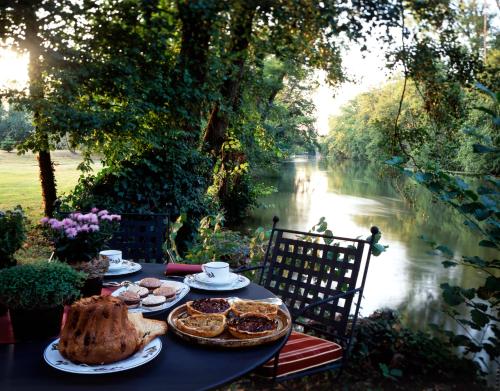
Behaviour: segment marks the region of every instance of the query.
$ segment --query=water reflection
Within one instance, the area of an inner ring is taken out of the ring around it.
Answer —
[[[324,215],[333,233],[340,236],[368,236],[370,226],[377,225],[383,233],[383,243],[390,245],[386,253],[371,262],[361,312],[365,316],[382,307],[399,309],[405,324],[424,331],[431,322],[453,330],[458,326],[447,318],[440,309],[440,284],[444,282],[456,283],[465,287],[474,287],[481,281],[481,277],[475,269],[458,267],[446,269],[442,267],[440,258],[429,253],[429,246],[418,237],[424,234],[452,248],[457,256],[468,255],[491,256],[491,252],[477,246],[479,239],[468,229],[455,211],[441,204],[435,204],[429,194],[423,189],[418,195],[416,202],[417,208],[411,208],[404,202],[388,181],[379,175],[379,167],[349,161],[337,164],[314,160],[303,160],[288,163],[284,165],[279,177],[268,181],[278,187],[278,192],[262,199],[262,203],[268,206],[256,209],[244,223],[244,228],[270,227],[273,215],[280,216],[280,226],[293,229],[308,230]]]

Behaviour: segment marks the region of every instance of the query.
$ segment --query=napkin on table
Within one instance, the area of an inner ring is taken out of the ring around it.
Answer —
[[[197,273],[201,273],[202,271],[201,265],[188,264],[174,263],[167,263],[165,271],[165,275],[184,275]]]

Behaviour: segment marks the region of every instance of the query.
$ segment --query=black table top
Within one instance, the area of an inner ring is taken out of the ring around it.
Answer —
[[[190,344],[177,338],[169,332],[166,336],[162,336],[163,347],[159,355],[149,363],[127,371],[110,374],[82,375],[62,372],[46,364],[43,358],[43,351],[52,339],[35,342],[0,345],[0,391],[12,390],[122,390],[150,391],[157,390],[201,390],[210,389],[230,382],[253,370],[273,357],[285,343],[286,337],[272,344],[237,350],[225,350],[203,347]],[[274,296],[267,289],[255,284],[251,284],[240,290],[225,292],[206,292],[192,290],[178,305],[188,300],[206,297],[222,297],[235,296],[252,299],[264,298]],[[125,276],[120,280],[133,280],[151,276],[161,278],[166,278],[163,274],[165,265],[153,264],[143,264],[142,271],[130,276]],[[168,311],[154,318],[166,320]]]

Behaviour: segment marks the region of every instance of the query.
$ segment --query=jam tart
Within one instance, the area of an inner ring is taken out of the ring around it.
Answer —
[[[265,315],[258,313],[246,313],[238,317],[233,318],[228,323],[228,331],[235,337],[241,339],[259,338],[274,333],[277,328],[277,322],[273,319]]]
[[[187,307],[187,311],[189,315],[204,314],[218,314],[227,315],[231,309],[231,306],[227,300],[223,298],[204,298],[206,299],[201,299],[190,301],[186,303]]]

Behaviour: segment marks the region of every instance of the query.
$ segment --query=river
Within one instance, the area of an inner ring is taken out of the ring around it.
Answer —
[[[279,227],[307,231],[324,216],[334,235],[351,237],[368,236],[370,226],[377,225],[383,233],[381,243],[389,246],[381,256],[372,258],[366,284],[361,314],[367,316],[377,309],[387,307],[398,310],[404,324],[414,329],[426,331],[430,322],[444,328],[458,331],[456,322],[447,317],[441,310],[441,293],[440,284],[446,282],[464,287],[476,287],[482,278],[475,269],[462,267],[444,268],[441,263],[442,259],[431,252],[429,245],[421,239],[421,234],[430,237],[437,243],[446,245],[453,250],[456,256],[466,255],[491,256],[492,252],[477,245],[480,239],[465,226],[458,213],[443,204],[433,202],[427,190],[418,188],[414,205],[405,202],[387,179],[380,175],[380,167],[370,164],[348,161],[338,163],[315,159],[299,158],[283,164],[277,177],[265,178],[266,183],[277,187],[278,191],[261,199],[261,206],[252,211],[243,226],[246,230],[261,227],[270,228],[274,214],[280,218]]]

